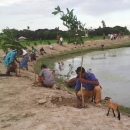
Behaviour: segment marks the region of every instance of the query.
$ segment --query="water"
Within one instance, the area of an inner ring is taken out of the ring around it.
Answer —
[[[98,79],[103,89],[102,90],[102,97],[104,100],[104,97],[108,96],[112,98],[111,100],[125,106],[130,107],[130,48],[121,48],[119,49],[114,49],[103,51],[98,51],[90,53],[85,54],[84,57],[83,67],[84,67],[86,71],[90,69],[91,69],[91,72],[95,74],[95,75]],[[55,69],[57,69],[57,72],[61,74],[62,75],[66,75],[69,70],[69,65],[70,63],[73,67],[73,71],[75,71],[77,67],[79,67],[81,63],[81,56],[78,57],[72,58],[71,58],[67,60],[63,60],[64,65],[61,65],[61,72],[59,69],[59,64],[57,63],[55,63]]]

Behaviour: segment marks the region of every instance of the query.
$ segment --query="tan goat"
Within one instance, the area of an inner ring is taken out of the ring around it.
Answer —
[[[116,116],[114,112],[115,110],[118,114],[118,118],[120,121],[120,114],[119,109],[118,111],[119,105],[118,104],[110,101],[111,98],[109,97],[105,97],[105,99],[104,99],[108,106],[108,110],[107,117],[109,114],[110,109],[112,109],[114,117]]]

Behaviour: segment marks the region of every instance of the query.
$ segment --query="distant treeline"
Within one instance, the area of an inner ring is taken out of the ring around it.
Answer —
[[[45,40],[49,40],[56,39],[57,34],[58,35],[64,37],[62,38],[67,38],[67,31],[63,31],[56,28],[57,29],[39,29],[34,31],[27,29],[21,30],[11,29],[13,33],[15,38],[18,38],[22,36],[27,38],[27,39],[32,41],[33,40],[40,40],[38,39]],[[93,29],[89,30],[86,29],[84,32],[79,31],[77,32],[81,34],[80,35],[84,36],[85,35],[85,31],[87,32],[89,37],[94,36],[101,36],[105,35],[107,36],[109,34],[113,33],[117,33],[117,34],[119,33],[124,35],[128,35],[130,33],[128,29],[126,28],[128,27],[124,27],[116,26],[112,28],[110,27],[106,27],[102,28],[100,27],[96,29],[92,30]]]

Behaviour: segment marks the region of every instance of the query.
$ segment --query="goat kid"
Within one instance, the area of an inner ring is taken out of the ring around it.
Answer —
[[[118,111],[119,105],[118,104],[110,101],[111,98],[109,97],[105,97],[105,99],[104,99],[108,106],[108,110],[107,117],[109,114],[110,109],[112,109],[114,117],[116,116],[114,112],[115,110],[118,114],[118,118],[120,121],[120,114],[119,109]]]

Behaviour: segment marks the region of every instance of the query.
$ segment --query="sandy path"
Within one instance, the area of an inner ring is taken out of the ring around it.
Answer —
[[[72,130],[76,129],[81,130],[130,130],[130,118],[127,116],[121,114],[121,120],[119,121],[118,119],[113,117],[112,113],[108,116],[106,116],[107,110],[103,107],[99,108],[95,107],[92,103],[88,104],[88,108],[80,109],[76,108],[75,94],[71,92],[71,94],[64,90],[50,89],[39,87],[35,87],[31,85],[34,80],[34,73],[29,72],[26,75],[25,71],[21,71],[22,77],[18,78],[14,76],[10,77],[0,77],[0,130]],[[119,41],[108,41],[110,40],[100,41],[86,42],[85,44],[86,48],[91,42],[91,46],[98,46],[103,43],[106,42],[107,45],[112,44],[117,44],[125,40],[130,40],[126,38]],[[67,50],[71,50],[74,46],[72,45],[68,47],[66,43],[65,46],[60,47],[61,51]],[[0,73],[5,73],[6,69],[2,63],[0,63]],[[45,45],[44,48],[50,55],[51,53],[48,45]],[[56,53],[59,53],[58,49],[59,45],[56,44]],[[0,55],[2,55],[3,51],[0,51]],[[40,44],[37,48],[40,48]],[[56,83],[55,87],[58,85]],[[2,61],[1,57],[0,61]]]

